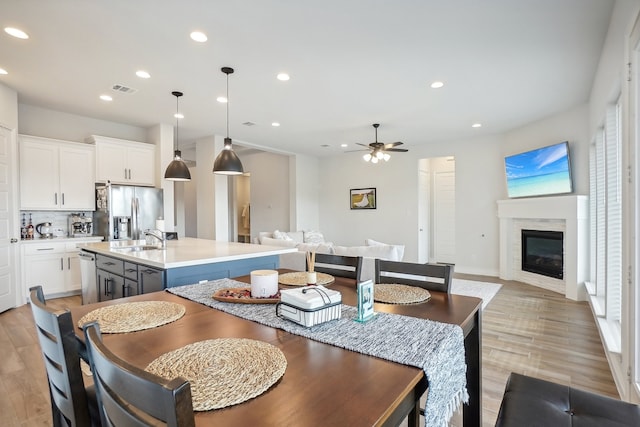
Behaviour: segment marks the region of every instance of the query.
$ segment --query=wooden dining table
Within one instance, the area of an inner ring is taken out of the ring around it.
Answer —
[[[429,385],[422,369],[392,362],[316,341],[231,315],[165,291],[161,291],[99,303],[73,307],[71,311],[79,341],[84,346],[84,336],[77,323],[81,317],[99,307],[137,301],[165,301],[176,302],[185,306],[185,315],[177,321],[156,328],[124,334],[102,334],[106,346],[124,360],[143,369],[160,355],[198,341],[221,338],[245,338],[263,341],[278,347],[286,357],[287,367],[284,376],[271,388],[257,397],[240,404],[221,409],[195,413],[196,426],[234,426],[238,425],[281,426],[398,426],[406,417],[410,427],[419,425],[419,401]],[[375,310],[459,325],[463,329],[469,401],[463,408],[463,426],[481,427],[481,299],[431,291],[431,298],[423,303],[400,305],[375,303]],[[329,287],[342,293],[342,304],[355,306],[357,302],[355,283],[353,279],[337,278]],[[234,278],[241,282],[250,283],[250,275]]]

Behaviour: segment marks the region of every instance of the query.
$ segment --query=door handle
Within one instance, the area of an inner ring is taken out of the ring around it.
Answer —
[[[10,243],[16,243],[19,241],[15,238],[11,238],[10,241]]]
[[[65,204],[64,193],[61,193],[62,201],[62,205],[63,205]]]
[[[64,262],[63,264],[64,259],[62,257],[61,259],[61,271],[65,270],[64,269]]]
[[[127,179],[127,170],[125,167],[124,172],[124,179]]]
[[[57,193],[58,192],[54,193],[54,204],[56,205],[58,204],[58,200]]]

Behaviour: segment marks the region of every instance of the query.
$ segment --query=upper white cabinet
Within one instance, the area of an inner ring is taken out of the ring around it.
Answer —
[[[155,145],[94,135],[87,140],[96,144],[96,181],[101,182],[111,181],[112,183],[153,186],[155,182]]]
[[[68,142],[46,138],[24,135],[20,135],[20,209],[25,210],[94,210],[95,206],[94,184],[95,180],[95,148],[88,144]]]

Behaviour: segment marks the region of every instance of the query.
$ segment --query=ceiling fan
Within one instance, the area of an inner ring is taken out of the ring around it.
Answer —
[[[407,149],[399,148],[394,148],[404,143],[400,142],[386,143],[378,142],[377,135],[377,130],[380,125],[376,123],[372,125],[375,130],[375,141],[367,145],[366,144],[356,143],[359,145],[366,147],[371,151],[363,156],[365,161],[373,163],[377,163],[381,160],[387,161],[391,158],[388,152],[407,152]]]

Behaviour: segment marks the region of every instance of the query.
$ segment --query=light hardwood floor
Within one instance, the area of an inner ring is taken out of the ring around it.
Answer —
[[[570,301],[555,293],[517,282],[500,280],[493,278],[457,274],[456,277],[471,280],[498,282],[504,285],[483,312],[483,426],[494,426],[507,377],[513,371],[619,398],[617,393],[588,303]],[[51,426],[48,389],[45,372],[29,306],[25,305],[0,314],[0,426]],[[80,296],[51,300],[47,303],[61,309],[80,304]],[[452,421],[452,427],[461,424],[457,415]]]

